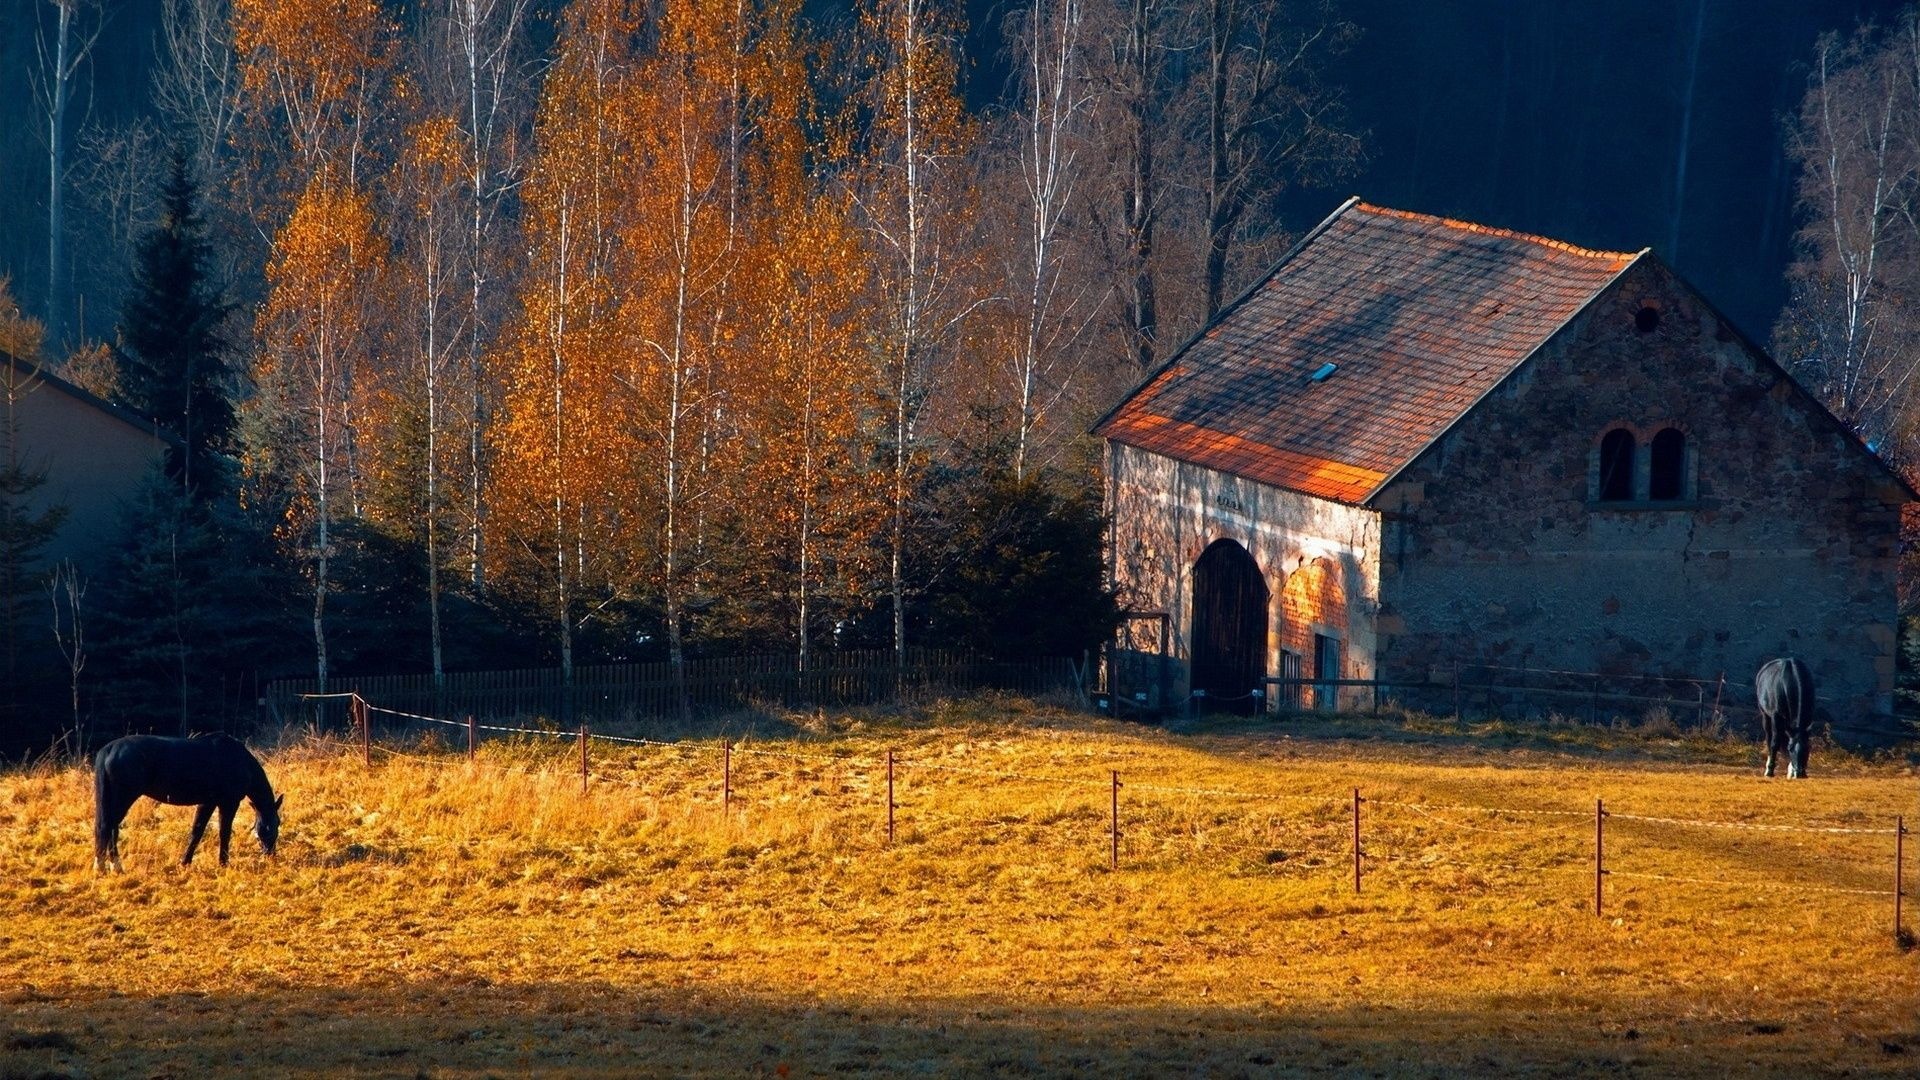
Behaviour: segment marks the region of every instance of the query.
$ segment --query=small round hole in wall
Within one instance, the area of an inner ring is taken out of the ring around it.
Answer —
[[[1661,317],[1660,311],[1652,305],[1641,306],[1636,313],[1634,319],[1637,331],[1641,333],[1649,333],[1658,327]]]

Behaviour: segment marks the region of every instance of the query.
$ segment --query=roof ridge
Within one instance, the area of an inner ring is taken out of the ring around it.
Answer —
[[[0,348],[0,364],[10,365],[30,380],[34,379],[163,441],[177,447],[184,447],[184,441],[167,428],[127,407],[97,395],[65,378],[44,361],[25,359]]]
[[[1411,221],[1435,223],[1460,231],[1528,242],[1581,257],[1613,261],[1631,261],[1640,253],[1610,251],[1588,248],[1540,235],[1486,225],[1455,218],[1385,207],[1358,200],[1351,206],[1354,210]]]

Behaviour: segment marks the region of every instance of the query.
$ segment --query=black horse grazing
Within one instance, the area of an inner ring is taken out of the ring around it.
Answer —
[[[221,866],[227,865],[233,817],[243,798],[251,802],[257,815],[255,834],[270,857],[277,847],[282,795],[275,796],[263,767],[241,742],[223,733],[189,738],[134,735],[110,741],[96,753],[93,763],[96,801],[95,852],[96,871],[103,871],[110,861],[114,871],[122,870],[118,849],[118,828],[132,805],[142,794],[171,805],[196,805],[198,809],[183,860],[188,865],[215,809],[220,813],[219,855]]]
[[[1789,753],[1788,778],[1805,778],[1809,736],[1815,716],[1815,689],[1812,675],[1805,663],[1797,658],[1789,657],[1769,661],[1760,668],[1756,676],[1756,695],[1766,743],[1765,776],[1775,775],[1777,754],[1784,748]]]

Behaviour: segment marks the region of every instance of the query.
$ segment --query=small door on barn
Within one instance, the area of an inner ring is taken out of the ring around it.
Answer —
[[[1265,674],[1269,591],[1259,566],[1243,546],[1231,540],[1219,540],[1208,547],[1194,567],[1192,609],[1192,686],[1197,691],[1205,691],[1204,708],[1252,715],[1262,700],[1253,696]]]
[[[1274,698],[1280,708],[1291,711],[1300,709],[1305,698],[1303,686],[1297,682],[1289,682],[1281,685]],[[1298,680],[1302,678],[1301,653],[1289,649],[1281,651],[1281,676],[1283,680]]]
[[[1314,634],[1315,679],[1336,680],[1341,677],[1341,643],[1339,639],[1328,635]],[[1336,708],[1338,688],[1331,683],[1321,683],[1314,686],[1314,707],[1319,710],[1330,711]]]

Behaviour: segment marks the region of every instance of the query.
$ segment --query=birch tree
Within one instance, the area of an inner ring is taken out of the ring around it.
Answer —
[[[949,169],[966,148],[972,132],[956,88],[956,28],[953,17],[933,0],[871,0],[860,9],[860,41],[867,72],[857,100],[868,115],[856,170],[855,196],[874,262],[877,303],[875,334],[889,414],[888,453],[891,461],[888,589],[892,606],[893,644],[897,666],[906,665],[906,553],[911,495],[924,460],[922,423],[945,346],[959,322],[979,303],[960,286],[961,253],[951,242],[958,223]]]
[[[504,351],[508,377],[499,422],[491,426],[490,504],[504,545],[491,554],[514,589],[543,612],[555,635],[564,687],[572,688],[577,624],[592,611],[588,589],[598,588],[600,605],[614,601],[617,573],[610,563],[620,550],[626,512],[637,506],[620,458],[624,425],[611,389],[622,356],[614,259],[624,213],[618,173],[626,153],[618,106],[633,74],[632,44],[639,27],[637,14],[622,0],[576,0],[565,13],[553,65],[542,92],[523,215],[527,259],[521,279],[519,314]]]
[[[1018,258],[1010,265],[1017,314],[1008,372],[1017,404],[1013,457],[1013,474],[1023,479],[1039,449],[1042,427],[1071,389],[1080,363],[1079,346],[1103,299],[1093,286],[1093,269],[1074,249],[1067,225],[1081,198],[1094,92],[1086,72],[1085,16],[1082,0],[1035,0],[1007,26],[1017,67],[1014,104],[1007,117],[1007,134],[1017,146],[1019,230]]]
[[[266,269],[270,296],[258,314],[256,332],[262,350],[253,375],[259,392],[251,403],[256,438],[255,467],[285,493],[287,505],[280,538],[307,564],[312,594],[311,619],[318,693],[326,693],[330,673],[326,616],[336,518],[353,512],[350,490],[353,469],[351,417],[359,359],[371,334],[367,299],[376,293],[384,266],[384,246],[375,232],[373,213],[366,197],[319,177],[295,207],[292,216],[275,237],[273,260]]]
[[[635,212],[623,244],[629,290],[623,322],[634,331],[634,346],[621,379],[640,433],[631,457],[643,472],[634,480],[653,508],[654,523],[639,559],[659,601],[682,714],[688,710],[684,679],[686,604],[698,553],[696,526],[708,508],[714,482],[708,463],[720,434],[717,388],[725,382],[725,350],[733,314],[728,288],[741,253],[739,216],[744,95],[740,71],[750,9],[743,3],[727,6],[672,0],[661,7],[656,47],[628,98],[634,162],[625,197]]]
[[[164,0],[161,8],[160,57],[153,76],[153,104],[175,134],[187,146],[189,174],[203,184],[223,174],[241,108],[239,64],[233,37],[232,0]]]
[[[771,256],[755,265],[769,296],[768,319],[755,338],[763,362],[742,370],[735,384],[749,443],[742,476],[741,536],[754,550],[754,564],[743,576],[757,597],[764,596],[781,610],[773,628],[795,643],[799,671],[812,666],[813,643],[819,629],[856,612],[871,598],[864,590],[876,567],[874,543],[890,521],[892,470],[872,466],[873,441],[868,419],[888,401],[868,360],[859,316],[864,252],[845,214],[823,199],[781,215],[779,228],[767,238]]]
[[[455,408],[454,391],[468,356],[467,339],[472,330],[462,282],[466,251],[464,182],[465,156],[457,126],[450,116],[430,116],[409,126],[390,183],[388,206],[394,244],[390,322],[398,341],[397,362],[385,374],[385,467],[400,497],[379,510],[424,547],[426,561],[429,654],[436,691],[444,686],[443,595],[442,569],[445,562],[449,465],[456,477],[463,474],[447,450],[462,408]]]
[[[1920,281],[1920,216],[1914,203],[1920,178],[1920,31],[1910,17],[1889,32],[1865,29],[1848,38],[1826,35],[1816,45],[1805,99],[1788,135],[1789,152],[1801,166],[1797,203],[1804,223],[1797,237],[1799,253],[1789,272],[1791,299],[1774,331],[1775,353],[1845,422],[1894,460],[1911,457],[1909,410],[1920,347],[1920,311],[1912,300]]]
[[[46,582],[46,590],[52,606],[52,630],[55,643],[67,666],[74,752],[76,758],[83,758],[91,742],[87,725],[83,722],[80,691],[80,680],[88,659],[85,612],[83,606],[88,583],[70,559],[64,559],[55,565]]]
[[[870,282],[863,240],[850,215],[846,189],[815,180],[844,163],[842,142],[809,135],[819,107],[806,74],[807,52],[794,20],[795,5],[785,1],[740,8],[749,21],[736,27],[725,60],[733,108],[723,130],[729,176],[727,243],[736,251],[708,332],[724,360],[709,428],[717,437],[715,454],[703,455],[714,478],[713,510],[728,522],[729,551],[704,556],[731,576],[718,587],[744,636],[792,641],[799,670],[810,669],[817,633],[867,599],[876,535],[887,519],[887,471],[873,468],[874,433],[868,421],[886,407],[870,360],[862,300]]]
[[[1159,225],[1169,193],[1163,162],[1170,137],[1166,120],[1172,81],[1166,70],[1171,18],[1167,10],[1169,0],[1106,0],[1098,6],[1088,63],[1099,97],[1094,123],[1107,183],[1090,195],[1088,210],[1102,245],[1104,267],[1118,300],[1120,354],[1127,367],[1119,381],[1129,385],[1154,366],[1159,356],[1161,335]]]
[[[1359,138],[1341,129],[1341,98],[1322,78],[1323,69],[1342,51],[1355,29],[1337,18],[1330,3],[1303,3],[1280,0],[1207,0],[1203,21],[1207,65],[1204,80],[1205,163],[1204,322],[1210,322],[1224,304],[1237,245],[1242,241],[1250,215],[1288,186],[1340,176],[1359,158]]]
[[[375,330],[372,309],[387,256],[364,185],[377,118],[373,110],[387,86],[393,29],[375,0],[234,0],[235,40],[242,58],[240,72],[256,137],[281,165],[272,188],[283,193],[259,208],[274,240],[267,268],[268,296],[254,320],[260,350],[253,371],[260,392],[250,404],[256,468],[285,491],[288,504],[281,539],[298,552],[310,575],[316,679],[323,693],[329,676],[326,618],[336,514],[357,514],[360,491],[357,431],[366,397],[363,381]]]
[[[53,9],[50,31],[43,19],[36,24],[35,44],[38,60],[33,86],[44,116],[48,162],[48,242],[47,333],[55,343],[65,340],[68,308],[65,203],[70,164],[67,153],[68,113],[74,94],[75,82],[105,24],[104,10],[80,0],[45,0]],[[90,19],[83,14],[83,6],[93,11]]]
[[[465,571],[472,588],[483,584],[485,562],[486,429],[494,406],[494,383],[487,363],[501,317],[503,286],[510,263],[499,254],[509,196],[522,179],[518,151],[531,110],[523,76],[530,0],[438,0],[428,8],[423,66],[434,108],[453,120],[462,162],[463,237],[464,330],[465,458],[463,481]]]

